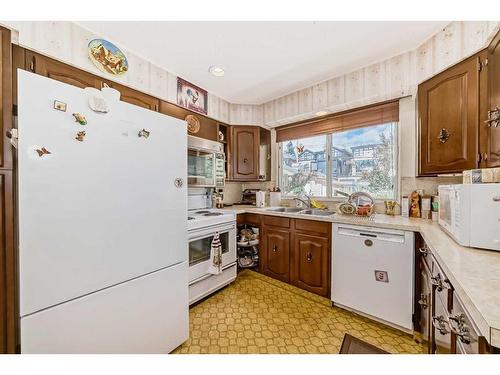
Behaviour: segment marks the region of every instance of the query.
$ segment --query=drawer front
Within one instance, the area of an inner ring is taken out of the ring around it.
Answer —
[[[331,223],[318,221],[299,219],[295,219],[295,229],[298,231],[302,231],[308,233],[312,232],[317,233],[328,235],[330,233],[332,224]]]
[[[260,226],[261,224],[261,216],[257,214],[247,213],[243,214],[238,214],[237,217],[237,223],[240,224],[251,224],[256,226]]]
[[[290,219],[288,218],[272,216],[267,216],[267,215],[263,217],[263,222],[265,225],[279,227],[286,228],[290,228]]]
[[[479,335],[474,324],[468,315],[456,293],[453,297],[453,312],[449,315],[450,330],[455,334],[458,348],[460,347],[465,354],[479,354]]]

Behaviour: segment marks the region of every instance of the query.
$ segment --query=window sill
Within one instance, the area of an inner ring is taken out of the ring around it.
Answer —
[[[336,203],[334,202],[340,203],[346,201],[348,197],[343,198],[337,197],[339,198],[327,197],[316,197],[312,196],[311,198],[320,202],[331,202]],[[392,200],[399,201],[399,198],[387,198],[383,199],[374,199],[374,204],[382,204],[387,200]],[[293,200],[294,198],[298,198],[303,199],[303,196],[292,196],[288,195],[288,196],[283,195],[281,200]]]

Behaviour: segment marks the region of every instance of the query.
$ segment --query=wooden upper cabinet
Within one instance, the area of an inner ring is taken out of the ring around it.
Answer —
[[[108,81],[104,81],[102,86],[106,85],[119,91],[121,95],[120,100],[124,102],[145,108],[154,111],[159,111],[160,100],[152,96],[148,95],[136,90],[132,89],[120,84]]]
[[[298,287],[329,298],[329,287],[330,283],[329,276],[329,238],[325,237],[319,237],[301,233],[295,233],[294,238],[294,261],[292,273],[292,278],[291,282]]]
[[[262,260],[262,269],[263,273],[269,276],[285,282],[290,282],[290,234],[288,230],[283,230],[272,228],[266,228],[264,232],[264,248],[263,250],[264,254],[261,254]]]
[[[0,168],[12,168],[12,148],[6,134],[11,130],[12,126],[12,58],[11,37],[10,30],[0,27],[0,119],[1,123],[0,128],[1,133],[0,138],[0,145],[1,149],[0,156]]]
[[[34,52],[26,50],[25,56],[26,61],[25,65],[27,70],[64,83],[81,88],[90,87],[94,87],[100,89],[106,85],[120,91],[121,95],[120,100],[138,106],[151,110],[159,111],[159,99],[117,83],[105,80],[97,76],[66,64],[52,59]]]
[[[418,88],[418,107],[420,136],[419,175],[433,175],[443,173],[458,172],[477,167],[478,146],[479,88],[480,59],[478,54],[456,65],[420,84]]]
[[[480,131],[481,141],[483,145],[481,148],[482,156],[482,166],[487,167],[500,167],[500,122],[492,122],[486,121],[496,117],[500,119],[500,32],[498,32],[488,47],[488,63],[486,67],[488,72],[488,95],[489,99],[486,104],[487,108],[482,113],[484,116],[484,120],[480,122]]]
[[[259,174],[259,155],[260,133],[260,128],[256,126],[231,126],[231,172],[229,179],[246,181],[258,180]]]
[[[26,69],[37,74],[71,85],[82,88],[89,87],[101,88],[101,79],[94,75],[86,72],[79,69],[31,51],[27,50],[25,55],[26,59]]]
[[[218,130],[217,121],[199,114],[190,111],[186,109],[171,103],[164,101],[160,101],[160,107],[159,111],[164,114],[183,120],[185,119],[187,115],[193,115],[199,119],[200,123],[200,128],[197,133],[192,133],[188,132],[188,134],[194,136],[215,141],[218,141]]]

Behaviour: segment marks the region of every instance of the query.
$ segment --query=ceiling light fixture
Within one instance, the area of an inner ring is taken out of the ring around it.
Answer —
[[[211,74],[217,77],[221,77],[225,75],[225,72],[223,68],[215,66],[210,66],[208,70]]]
[[[326,115],[329,113],[326,111],[319,111],[314,114],[319,117],[322,116]]]

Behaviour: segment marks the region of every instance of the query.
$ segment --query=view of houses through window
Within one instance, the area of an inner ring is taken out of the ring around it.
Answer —
[[[281,142],[281,187],[285,195],[299,195],[306,194],[318,197],[346,197],[357,191],[364,191],[379,199],[386,199],[395,198],[396,167],[395,137],[396,124],[389,123],[300,139]]]

